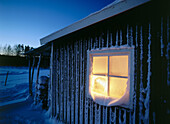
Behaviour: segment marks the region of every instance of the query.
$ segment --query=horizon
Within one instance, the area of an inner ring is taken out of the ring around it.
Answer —
[[[84,18],[90,14],[100,10],[101,9],[111,3],[115,1],[113,0],[106,0],[108,1],[103,0],[99,1],[95,0],[92,1],[88,0],[81,0],[63,1],[57,0],[59,1],[51,0],[50,1],[44,0],[23,0],[25,1],[19,0],[0,0],[0,46],[4,46],[7,44],[13,46],[17,44],[21,44],[28,45],[32,47],[36,48],[40,46],[40,39],[50,34],[68,26]]]

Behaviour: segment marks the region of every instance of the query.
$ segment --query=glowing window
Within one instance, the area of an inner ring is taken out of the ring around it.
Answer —
[[[87,62],[87,83],[86,88],[88,96],[94,100],[97,103],[101,105],[110,106],[120,106],[128,108],[132,108],[132,100],[133,93],[132,95],[133,89],[133,48],[115,48],[117,49],[97,50],[88,51]]]

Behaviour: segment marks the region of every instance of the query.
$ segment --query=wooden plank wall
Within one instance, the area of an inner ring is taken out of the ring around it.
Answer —
[[[151,95],[150,93],[151,101],[150,100],[151,107],[151,111],[150,118],[151,123],[169,123],[170,121],[170,76],[169,55],[170,57],[170,37],[169,33],[170,29],[169,23],[170,24],[169,16],[162,16],[164,17],[160,17],[160,19],[154,22],[152,26],[152,32],[154,32],[152,35],[151,54],[152,58],[151,59],[151,69],[152,73],[151,80]]]
[[[150,105],[151,98],[150,96],[152,85],[151,75],[152,51],[151,47],[153,47],[154,43],[152,40],[152,34],[155,33],[152,29],[153,25],[149,22],[142,24],[123,24],[118,27],[115,23],[109,26],[96,29],[95,33],[91,32],[91,34],[87,35],[82,35],[78,37],[73,40],[69,39],[63,43],[59,44],[54,44],[54,55],[53,60],[55,67],[53,67],[53,71],[55,79],[55,86],[52,82],[52,90],[56,89],[55,92],[53,90],[52,98],[52,105],[54,110],[52,110],[54,117],[68,123],[83,124],[83,123],[88,124],[101,124],[99,123],[105,124],[110,123],[108,124],[141,123],[149,123],[150,119],[154,121],[155,115],[151,114]],[[86,85],[87,55],[87,50],[96,49],[108,48],[115,47],[119,47],[122,46],[130,47],[134,46],[135,53],[134,62],[135,62],[134,69],[134,82],[133,105],[133,109],[131,110],[116,106],[117,107],[107,107],[96,104],[93,100],[86,97],[85,89]],[[169,17],[162,18],[162,20],[166,20],[166,25],[159,23],[158,27],[164,26],[166,31],[166,41],[163,41],[165,47],[161,47],[163,51],[163,55],[166,62],[165,64],[169,67],[169,49],[168,50],[169,44]],[[166,79],[168,87],[169,85],[169,73],[165,73],[167,74]],[[160,32],[160,36],[163,36],[164,34]],[[155,110],[153,108],[152,112]]]

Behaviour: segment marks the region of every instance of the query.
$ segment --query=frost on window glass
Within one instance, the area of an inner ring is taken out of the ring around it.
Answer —
[[[125,107],[130,108],[130,107],[132,100],[132,88],[131,88],[133,83],[129,81],[131,80],[130,76],[132,72],[131,70],[132,62],[132,55],[131,50],[126,50],[123,52],[119,52],[119,50],[97,50],[95,51],[89,51],[88,54],[88,60],[87,69],[88,67],[87,80],[88,85],[87,90],[88,96],[89,96],[97,103],[101,105],[110,106],[115,106],[117,105]]]

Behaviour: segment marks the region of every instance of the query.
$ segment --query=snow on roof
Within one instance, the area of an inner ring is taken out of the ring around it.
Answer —
[[[43,45],[49,42],[54,40],[71,33],[86,27],[101,21],[114,16],[118,14],[128,10],[145,3],[151,0],[115,0],[114,2],[110,4],[98,11],[94,13],[93,13],[86,17],[66,27],[51,34],[41,39],[40,40],[40,44]]]

